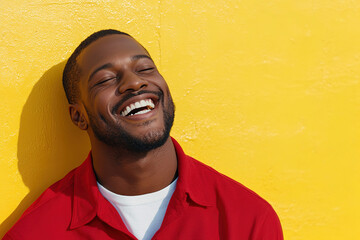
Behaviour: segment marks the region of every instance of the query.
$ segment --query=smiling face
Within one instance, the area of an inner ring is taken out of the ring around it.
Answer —
[[[125,35],[113,34],[101,38],[90,44],[78,57],[77,61],[80,71],[80,81],[79,85],[80,99],[76,105],[87,123],[89,135],[95,137],[107,145],[123,147],[131,151],[147,151],[163,145],[169,137],[169,133],[174,119],[174,105],[167,85],[147,51],[131,37]]]

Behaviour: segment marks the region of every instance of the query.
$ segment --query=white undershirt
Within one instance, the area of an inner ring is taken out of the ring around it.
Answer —
[[[158,191],[151,193],[133,196],[120,195],[110,191],[104,187],[98,182],[99,191],[116,209],[120,215],[127,229],[139,240],[150,240],[160,227],[162,222],[171,197],[175,190],[177,179],[168,186]]]

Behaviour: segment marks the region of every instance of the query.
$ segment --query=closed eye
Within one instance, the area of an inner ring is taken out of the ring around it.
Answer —
[[[154,69],[154,67],[149,67],[151,68],[147,68],[139,70],[137,71],[139,72],[143,72],[150,71]]]
[[[116,77],[109,77],[111,78],[107,78],[100,81],[93,85],[95,86],[100,85],[109,81],[118,78]]]

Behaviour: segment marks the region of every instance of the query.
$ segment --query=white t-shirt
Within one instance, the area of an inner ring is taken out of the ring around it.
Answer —
[[[139,240],[150,240],[160,227],[162,223],[168,205],[172,195],[175,191],[177,179],[168,186],[158,191],[151,193],[133,196],[120,195],[110,191],[97,182],[99,190],[104,197],[116,208],[128,230]]]

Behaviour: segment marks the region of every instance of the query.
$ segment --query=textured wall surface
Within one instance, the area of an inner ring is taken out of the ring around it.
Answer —
[[[64,63],[79,42],[94,31],[106,28],[114,28],[129,32],[149,50],[169,85],[177,108],[175,125],[171,134],[180,141],[187,153],[248,186],[270,202],[281,219],[286,239],[328,240],[337,239],[354,239],[360,235],[360,160],[360,2],[349,0],[316,1],[260,0],[197,0],[191,1],[139,0],[13,0],[0,2],[0,176],[0,237],[6,232],[22,213],[40,194],[44,189],[83,161],[89,150],[87,136],[73,125],[68,116],[66,100],[60,82]]]

